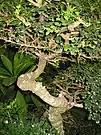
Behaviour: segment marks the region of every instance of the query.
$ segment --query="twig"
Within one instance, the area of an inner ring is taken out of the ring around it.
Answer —
[[[70,102],[73,100],[73,96],[66,90],[57,83],[55,82],[53,82],[56,86],[60,88],[64,93],[65,91],[64,96],[66,96],[68,98]]]
[[[5,42],[15,44],[22,47],[32,48],[39,49],[45,49],[45,47],[37,46],[36,46],[29,44],[18,43],[10,40],[8,40],[4,38],[0,38],[0,40],[4,40]]]
[[[28,0],[29,2],[33,4],[33,6],[40,7],[40,5],[36,2],[35,2],[32,0]]]
[[[87,56],[83,54],[81,55],[80,56],[87,59],[101,59],[101,57],[93,56]]]

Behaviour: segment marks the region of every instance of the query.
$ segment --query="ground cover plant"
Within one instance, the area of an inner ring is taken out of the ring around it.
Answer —
[[[65,115],[69,118],[72,109],[76,107],[80,109],[80,108],[85,109],[86,113],[85,117],[87,116],[89,120],[92,120],[100,126],[101,114],[101,87],[100,83],[101,77],[101,11],[101,4],[99,0],[95,1],[88,0],[80,2],[79,0],[36,0],[37,1],[29,0],[15,0],[9,1],[0,0],[0,41],[1,45],[0,50],[1,55],[0,64],[0,91],[0,101],[6,101],[11,100],[12,104],[16,101],[21,111],[17,111],[19,115],[22,120],[22,113],[25,119],[28,112],[28,108],[30,104],[33,104],[35,110],[35,107],[39,109],[43,116],[45,116],[50,121],[50,125],[55,129],[62,135],[67,134],[65,131],[66,127],[64,127]],[[92,132],[97,135],[97,132]],[[41,134],[39,131],[35,131]],[[69,128],[68,133],[69,135]]]

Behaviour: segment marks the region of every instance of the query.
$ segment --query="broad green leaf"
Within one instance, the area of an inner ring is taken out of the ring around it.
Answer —
[[[24,72],[29,68],[31,67],[32,64],[33,66],[34,60],[31,56],[21,53],[16,53],[15,57],[14,58],[14,75],[18,76],[20,72]]]
[[[16,53],[14,57],[14,64],[13,62],[14,66],[14,71],[18,65],[19,66],[22,62],[23,64],[23,54],[17,53]]]
[[[16,76],[20,75],[19,74],[23,69],[23,68],[25,65],[24,66],[22,62],[21,64],[17,66],[14,70],[14,75]]]
[[[15,57],[14,58],[14,75],[18,76],[19,74],[24,68],[26,64],[24,64],[24,58],[22,53],[20,54],[21,53],[16,53]]]
[[[31,97],[33,101],[37,108],[39,108],[43,106],[44,104],[39,101],[35,96],[31,95]]]
[[[9,86],[13,84],[14,83],[15,83],[17,77],[15,76],[7,78],[6,77],[3,81],[3,83],[5,86]]]
[[[5,69],[1,67],[0,68],[0,78],[7,78],[11,76],[11,74]]]
[[[2,62],[4,65],[8,70],[12,75],[12,63],[11,62],[6,56],[2,55],[1,54],[1,58]]]
[[[19,114],[20,112],[22,116],[23,112],[25,115],[27,112],[27,105],[23,96],[19,90],[16,95],[16,99],[15,97],[16,103],[17,105],[20,110]]]
[[[24,63],[29,63],[33,64],[34,63],[34,59],[29,55],[22,53],[16,53],[15,57],[14,58],[14,70],[19,64],[23,63],[26,64]]]
[[[5,96],[6,92],[5,94],[5,89],[2,85],[1,83],[0,85],[0,90]]]
[[[25,63],[26,64],[21,63],[22,64],[18,65],[14,71],[14,75],[17,76],[22,72],[25,72],[28,68],[29,67],[32,65]]]
[[[26,106],[26,103],[24,98],[20,91],[18,91],[16,95],[16,102],[18,105],[18,107],[19,105],[21,109],[22,108]]]
[[[30,69],[29,68],[28,72],[33,72],[31,71],[35,70],[36,66],[34,65],[32,65]]]
[[[0,55],[3,54],[4,54],[5,50],[6,49],[2,47],[1,49],[0,47]]]

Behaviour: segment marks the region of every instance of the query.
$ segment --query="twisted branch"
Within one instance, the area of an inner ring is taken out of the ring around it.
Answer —
[[[40,76],[40,74],[44,72],[44,69],[46,65],[46,60],[44,54],[41,53],[39,56],[39,60],[38,67],[34,72],[26,73],[22,75],[18,78],[17,84],[19,87],[21,89],[25,91],[28,90],[32,91],[32,93],[34,93],[42,99],[42,100],[50,105],[49,112],[49,119],[53,127],[59,131],[60,133],[60,135],[64,135],[63,124],[63,120],[61,114],[65,112],[65,111],[71,109],[69,108],[73,107],[74,103],[73,101],[73,104],[67,101],[67,100],[64,95],[64,91],[60,91],[60,93],[58,97],[55,97],[50,94],[45,87],[46,86],[42,86],[42,82],[36,82],[36,80],[35,79]],[[69,97],[70,99],[70,94]]]

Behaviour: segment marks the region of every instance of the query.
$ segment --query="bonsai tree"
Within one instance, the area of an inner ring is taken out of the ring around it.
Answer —
[[[43,72],[46,65],[46,60],[44,54],[41,53],[39,56],[39,62],[38,67],[34,72],[26,73],[22,75],[18,78],[17,85],[18,85],[20,89],[25,90],[23,91],[29,90],[36,94],[38,96],[44,101],[48,104],[50,105],[49,112],[49,119],[53,127],[59,131],[61,135],[64,135],[63,124],[63,122],[61,114],[65,112],[65,111],[70,109],[74,106],[81,107],[83,107],[81,103],[81,105],[76,103],[76,99],[77,93],[75,95],[75,99],[73,99],[73,97],[69,94],[66,93],[62,91],[61,90],[58,97],[56,97],[52,96],[45,87],[45,86],[42,85],[42,82],[36,82],[36,80],[35,79]],[[67,96],[68,100],[66,98]],[[68,101],[69,99],[69,103]]]
[[[63,120],[61,114],[70,109],[74,106],[79,107],[85,107],[89,112],[89,119],[92,119],[99,123],[101,118],[100,117],[101,108],[100,101],[100,82],[100,68],[101,50],[100,43],[101,45],[100,29],[100,25],[99,5],[100,5],[98,0],[96,8],[95,5],[89,2],[88,1],[87,10],[82,8],[82,3],[79,9],[76,2],[58,1],[46,1],[39,0],[35,1],[29,0],[25,2],[24,0],[20,1],[21,0],[3,1],[0,2],[1,5],[0,10],[0,39],[4,41],[7,45],[14,46],[19,49],[20,52],[25,52],[35,57],[39,61],[38,66],[35,71],[25,73],[18,77],[17,84],[20,89],[26,91],[28,90],[40,97],[40,98],[50,106],[48,113],[49,119],[53,127],[57,129],[60,133],[62,135],[64,134],[63,125]],[[48,91],[51,86],[45,86],[43,81],[38,81],[38,77],[44,72],[46,72],[50,64],[53,67],[59,71],[52,81],[55,91],[57,86],[60,89],[57,96],[53,93]],[[59,70],[61,65],[65,65],[61,71]]]

